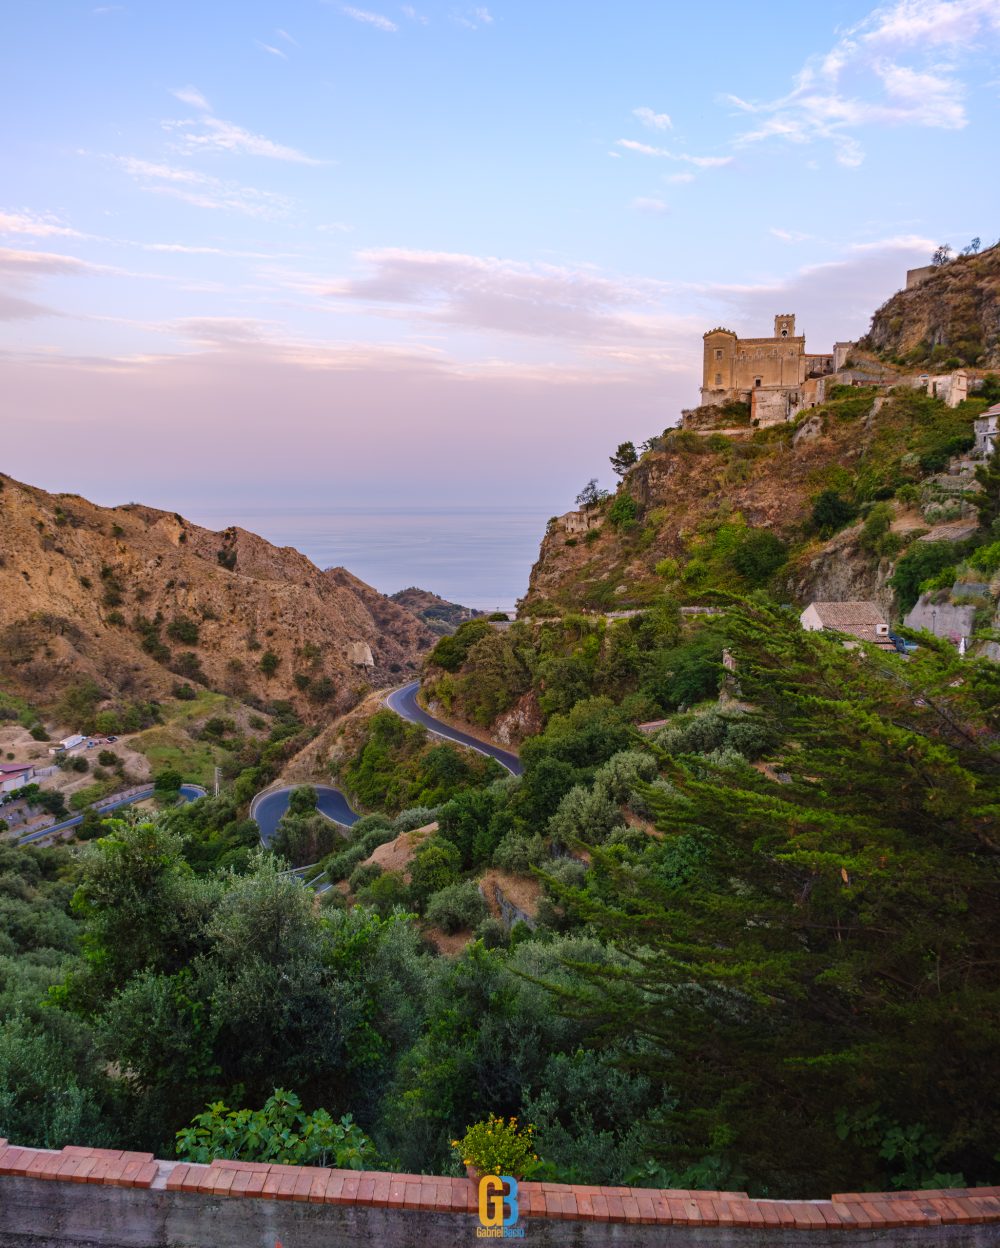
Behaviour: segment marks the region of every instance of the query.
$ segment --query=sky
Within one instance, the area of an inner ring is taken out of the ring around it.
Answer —
[[[0,469],[19,479],[112,504],[136,499],[171,509],[505,507],[560,514],[591,475],[611,484],[608,456],[620,441],[656,435],[697,400],[702,332],[720,323],[747,336],[769,333],[774,313],[795,311],[811,352],[863,334],[872,313],[940,243],[995,242],[1000,165],[995,158],[1000,108],[1000,0],[906,0],[687,4],[633,0],[492,0],[489,4],[306,0],[126,0],[119,4],[50,0],[7,0],[0,60]]]

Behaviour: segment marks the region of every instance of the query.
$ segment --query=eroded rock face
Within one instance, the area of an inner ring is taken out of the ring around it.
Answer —
[[[163,697],[180,681],[201,683],[239,697],[292,701],[303,717],[315,720],[354,704],[365,680],[384,685],[417,668],[435,638],[416,617],[341,568],[322,571],[296,550],[277,547],[239,528],[214,533],[176,515],[137,505],[103,509],[76,496],[53,495],[0,476],[0,679],[35,701],[53,701],[69,685],[91,678],[108,694],[133,698]],[[352,645],[363,647],[362,659],[352,658]]]
[[[824,601],[875,601],[889,618],[893,611],[893,591],[889,584],[894,565],[890,559],[873,560],[858,544],[862,526],[854,526],[838,534],[819,549],[812,558],[798,565],[789,579],[789,591],[797,602]]]
[[[543,717],[540,710],[535,692],[531,690],[524,694],[512,708],[499,716],[495,722],[491,731],[493,738],[502,745],[515,746],[529,736],[541,732],[543,725]]]
[[[976,255],[960,257],[933,271],[917,285],[897,293],[875,313],[868,335],[858,343],[860,347],[889,356],[904,356],[925,346],[927,355],[936,347],[942,347],[965,363],[981,368],[1000,367],[1000,248],[999,244]],[[969,358],[970,353],[979,355],[975,359]]]

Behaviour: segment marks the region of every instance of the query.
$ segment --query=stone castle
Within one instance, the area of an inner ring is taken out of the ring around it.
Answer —
[[[775,315],[773,336],[741,339],[733,331],[723,328],[711,329],[704,336],[703,379],[700,402],[704,406],[721,406],[729,402],[750,403],[752,423],[759,427],[787,421],[800,410],[817,402],[817,382],[844,368],[851,343],[836,343],[832,354],[810,354],[806,352],[804,336],[796,335],[795,314]]]

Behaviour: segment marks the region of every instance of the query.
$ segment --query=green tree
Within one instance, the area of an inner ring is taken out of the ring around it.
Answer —
[[[780,783],[744,764],[676,759],[667,766],[668,783],[647,793],[663,841],[634,853],[592,845],[593,874],[582,888],[552,878],[549,886],[574,917],[629,955],[625,971],[588,968],[590,986],[568,1008],[597,1021],[608,1040],[641,1040],[652,1049],[624,1061],[676,1095],[676,1108],[650,1122],[653,1153],[675,1172],[718,1155],[776,1193],[820,1185],[885,1186],[909,1171],[893,1169],[890,1154],[838,1123],[877,1111],[892,1131],[917,1129],[939,1141],[932,1158],[937,1171],[979,1176],[996,1173],[991,1122],[1000,1110],[1000,1092],[992,1073],[1000,1056],[1000,995],[991,966],[999,925],[992,898],[1000,880],[998,714],[1000,679],[990,663],[958,659],[949,646],[924,647],[909,661],[848,651],[775,608],[757,604],[734,608],[724,622],[743,693],[780,739]]]
[[[315,787],[311,785],[301,785],[294,789],[289,796],[288,812],[293,815],[308,815],[316,812],[318,797]]]
[[[411,866],[411,893],[421,906],[434,893],[456,882],[461,865],[461,857],[457,848],[448,841],[436,836],[416,855]]]
[[[979,491],[971,495],[971,500],[978,513],[980,526],[990,532],[996,533],[995,527],[1000,519],[1000,441],[998,441],[990,457],[985,463],[978,466],[975,471],[975,478],[979,486]]]
[[[155,774],[154,781],[154,788],[157,796],[163,798],[177,798],[184,781],[182,773],[173,768],[166,768]]]
[[[591,509],[597,506],[609,496],[609,491],[599,488],[596,478],[591,478],[577,496],[575,501],[577,506],[585,510]]]
[[[279,656],[273,650],[267,650],[262,656],[259,662],[259,669],[265,676],[268,679],[272,678],[278,670],[281,661]]]
[[[616,474],[621,477],[625,476],[629,469],[638,462],[638,455],[634,444],[630,441],[620,443],[615,453],[610,458],[611,465]]]

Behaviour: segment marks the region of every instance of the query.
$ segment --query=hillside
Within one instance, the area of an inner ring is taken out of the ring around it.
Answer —
[[[429,591],[414,587],[410,587],[391,595],[391,600],[416,616],[433,632],[439,636],[452,634],[462,622],[483,615],[481,611],[450,602]]]
[[[898,292],[875,313],[869,332],[858,345],[894,362],[919,367],[955,367],[963,365],[985,368],[1000,368],[1000,243],[976,255],[959,256],[938,268],[915,288]]]
[[[780,599],[806,603],[810,598],[875,597],[891,610],[893,561],[916,541],[967,537],[972,509],[962,494],[972,486],[971,470],[962,457],[972,445],[973,421],[997,389],[992,379],[980,395],[952,408],[905,385],[889,394],[838,386],[825,404],[802,414],[796,422],[760,430],[667,430],[627,473],[615,497],[550,521],[521,609],[532,615],[574,608],[606,611],[646,605],[666,588],[681,601],[697,602],[706,590],[767,588]]]
[[[256,704],[289,701],[307,721],[351,707],[370,684],[386,684],[415,669],[434,637],[413,615],[339,567],[323,572],[293,548],[279,548],[240,528],[211,532],[176,515],[135,504],[105,509],[72,495],[52,495],[0,475],[0,684],[39,706],[51,706],[69,689],[88,683],[105,698],[129,701],[159,698],[184,685],[208,687]]]

